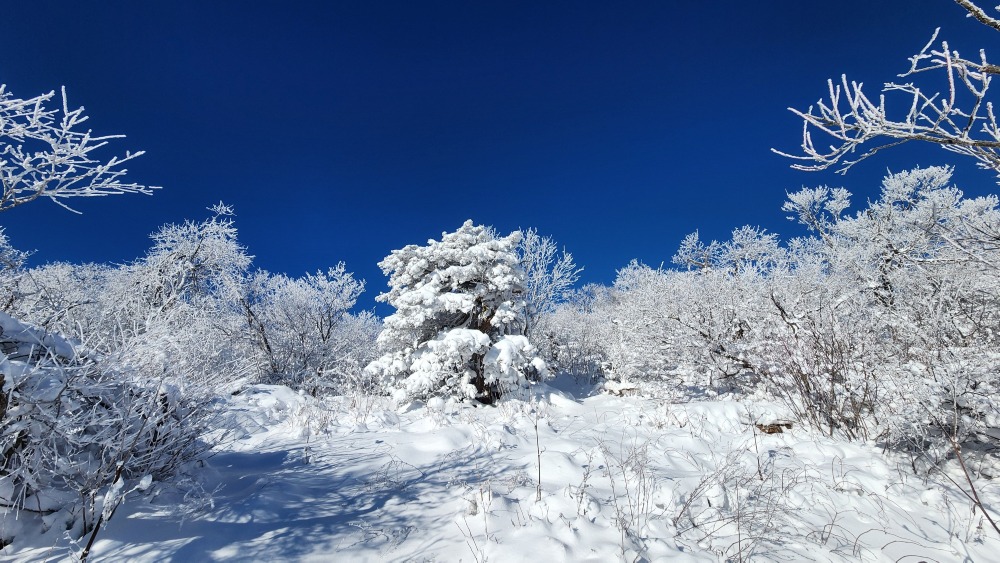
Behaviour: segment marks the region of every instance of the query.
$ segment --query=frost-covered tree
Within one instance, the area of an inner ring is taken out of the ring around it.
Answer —
[[[544,317],[553,312],[558,304],[564,301],[579,278],[582,268],[577,268],[572,255],[564,250],[560,253],[557,245],[551,237],[539,235],[536,229],[526,229],[522,234],[517,250],[520,264],[525,273],[525,290],[524,294],[525,310],[525,335],[530,338]]]
[[[0,310],[9,312],[15,307],[15,303],[19,296],[16,286],[20,277],[24,263],[28,256],[28,253],[15,249],[11,244],[3,228],[0,226]]]
[[[853,215],[847,213],[851,194],[844,189],[812,188],[790,194],[783,209],[814,233],[779,245],[775,237],[757,229],[737,229],[729,241],[704,243],[693,235],[686,238],[676,260],[691,270],[671,273],[633,267],[620,272],[615,285],[613,336],[606,348],[616,377],[633,378],[671,374],[657,358],[672,358],[681,372],[714,372],[725,377],[742,374],[788,404],[800,419],[827,431],[853,438],[876,438],[922,450],[945,441],[986,440],[1000,423],[995,404],[997,337],[1000,332],[1000,243],[1000,218],[996,196],[967,198],[950,183],[951,170],[940,166],[888,175],[879,197]]]
[[[606,374],[610,378],[636,387],[651,394],[676,398],[714,393],[740,387],[749,369],[743,351],[764,299],[762,281],[765,275],[756,268],[734,269],[732,263],[720,260],[691,271],[656,269],[634,262],[619,271],[612,290],[611,306],[606,313],[610,321],[604,339],[604,347],[609,363]],[[732,241],[721,243],[713,241],[709,246],[728,247]],[[745,234],[746,229],[737,229],[733,236]]]
[[[524,272],[519,266],[516,250],[521,232],[500,238],[489,228],[466,221],[456,232],[443,234],[440,241],[430,240],[426,246],[410,245],[394,251],[378,265],[388,277],[390,290],[377,298],[395,307],[396,312],[386,318],[378,342],[386,353],[367,367],[368,372],[383,379],[401,397],[423,398],[440,394],[491,403],[504,393],[544,374],[546,368],[524,334]]]
[[[1000,66],[989,62],[985,50],[970,58],[964,57],[944,40],[936,49],[938,29],[920,52],[910,58],[911,67],[899,76],[907,82],[886,82],[878,99],[869,98],[861,83],[849,81],[844,74],[839,82],[828,81],[828,98],[805,110],[788,109],[803,120],[802,154],[791,154],[775,150],[778,154],[805,162],[792,167],[802,170],[822,170],[840,164],[842,173],[858,162],[885,149],[913,141],[937,144],[946,150],[973,158],[980,167],[992,170],[1000,176],[1000,132],[989,91],[992,78],[1000,73]],[[992,16],[970,0],[955,0],[971,17],[1000,32],[1000,19]],[[924,89],[918,80],[930,71],[941,71],[943,85]],[[815,146],[812,132],[818,132],[833,139],[834,143],[827,148]],[[898,99],[895,106],[890,99]]]
[[[123,181],[126,170],[122,165],[144,153],[140,151],[105,160],[97,159],[93,153],[122,135],[97,136],[80,128],[88,119],[83,108],[69,109],[66,93],[63,88],[61,108],[52,108],[47,106],[55,96],[55,91],[28,99],[15,98],[4,85],[0,85],[0,184],[2,191],[0,198],[0,212],[40,198],[47,198],[68,209],[66,199],[129,193],[151,194],[157,188]]]
[[[204,221],[165,225],[152,235],[153,246],[141,259],[108,272],[100,297],[102,315],[98,334],[80,335],[101,351],[112,351],[128,347],[133,361],[150,369],[157,365],[185,371],[193,378],[210,377],[218,386],[252,378],[254,362],[241,332],[243,326],[237,297],[252,259],[238,241],[231,207],[220,204],[211,208],[213,215]]]
[[[18,279],[15,304],[11,312],[12,316],[31,323],[43,329],[60,332],[64,335],[82,339],[85,335],[94,336],[107,328],[105,318],[108,311],[105,295],[109,278],[115,275],[115,268],[107,265],[89,263],[75,264],[64,262],[55,262],[27,269]],[[92,341],[89,346],[96,347],[97,343]]]
[[[126,494],[172,480],[205,449],[196,439],[204,432],[208,401],[180,373],[190,366],[171,359],[171,351],[158,347],[157,362],[149,362],[150,354],[134,353],[133,343],[117,339],[129,331],[102,332],[104,312],[83,317],[88,323],[76,322],[73,332],[79,335],[98,327],[95,343],[116,343],[100,352],[52,332],[78,320],[69,318],[97,302],[108,286],[103,276],[95,276],[101,283],[78,292],[79,283],[64,295],[58,282],[60,268],[51,268],[32,277],[21,270],[24,254],[14,251],[0,232],[0,292],[4,309],[40,316],[46,327],[33,326],[0,312],[0,460],[0,544],[9,544],[24,526],[52,528],[75,539],[89,536],[79,559],[85,560],[100,528],[110,519]],[[87,121],[82,108],[70,110],[63,89],[61,109],[47,107],[55,92],[28,99],[16,98],[0,84],[0,212],[44,197],[68,209],[67,199],[129,193],[149,194],[157,188],[123,181],[124,164],[142,152],[101,160],[93,154],[118,136],[96,136],[79,128]]]
[[[124,328],[140,335],[156,319],[166,317],[185,307],[209,308],[227,301],[233,301],[253,259],[238,242],[238,232],[234,223],[232,208],[220,203],[210,208],[214,215],[201,222],[187,221],[181,224],[166,224],[152,235],[153,246],[142,259],[128,266],[109,291],[114,294],[115,303],[110,304],[121,311],[120,319],[128,319],[130,326]]]
[[[247,364],[234,329],[240,319],[237,308],[226,304],[227,295],[249,263],[226,213],[218,213],[206,222],[164,226],[154,237],[154,247],[143,259],[117,268],[95,265],[52,264],[28,270],[19,278],[17,313],[39,321],[34,325],[0,316],[0,370],[4,375],[0,389],[0,446],[5,464],[0,486],[5,495],[4,541],[17,534],[18,522],[66,529],[72,537],[95,536],[128,492],[171,484],[207,447],[198,440],[206,430],[213,396],[246,371]]]
[[[863,381],[860,372],[868,368],[877,378],[868,377],[867,388],[876,392],[866,420],[896,440],[911,440],[933,428],[961,442],[978,432],[987,437],[1000,422],[993,399],[997,382],[995,370],[1000,331],[1000,246],[996,235],[1000,230],[1000,214],[997,196],[967,198],[950,183],[951,170],[942,166],[891,174],[884,180],[880,197],[854,216],[842,214],[850,193],[810,188],[790,195],[785,210],[819,233],[830,274],[845,273],[852,287],[841,286],[840,295],[831,295],[828,308],[839,307],[839,317],[853,319],[842,326],[840,347],[855,357],[839,372],[845,383]],[[866,331],[868,342],[848,343],[848,337]],[[797,331],[806,325],[796,320]]]
[[[780,255],[778,236],[758,227],[745,226],[733,231],[731,239],[725,242],[713,241],[707,244],[701,241],[697,231],[688,235],[683,239],[678,251],[673,258],[673,262],[689,270],[698,269],[722,269],[734,274],[753,272],[764,273],[773,268]]]
[[[609,323],[609,312],[613,307],[610,288],[595,284],[590,284],[572,292],[550,312],[542,316],[538,328],[532,338],[550,373],[556,376],[570,376],[594,383],[606,375],[608,357],[605,337]]]
[[[785,208],[819,237],[822,271],[854,284],[828,296],[826,302],[814,302],[825,291],[771,293],[789,341],[798,350],[774,357],[796,361],[802,386],[797,392],[811,415],[822,409],[830,427],[850,427],[867,436],[870,430],[926,453],[943,437],[951,444],[943,449],[961,457],[960,446],[970,439],[993,442],[1000,421],[995,412],[997,312],[1000,235],[996,197],[968,199],[949,185],[950,168],[930,168],[888,176],[879,199],[854,217],[845,216],[850,194],[844,189],[815,188],[791,194]],[[966,58],[944,41],[937,47],[938,30],[911,60],[903,83],[887,82],[877,101],[868,97],[859,83],[829,81],[829,97],[805,111],[790,109],[803,120],[801,155],[778,153],[804,162],[793,168],[818,171],[839,164],[842,172],[884,149],[912,141],[926,142],[974,159],[980,167],[1000,174],[1000,132],[989,88],[1000,67],[988,61],[985,50]],[[971,17],[999,32],[1000,20],[970,0],[955,0]],[[815,145],[812,136],[817,132],[833,138],[834,144],[827,149]],[[924,88],[931,73],[940,77],[938,86]]]
[[[675,296],[671,286],[671,273],[633,261],[618,271],[612,290],[612,307],[606,311],[606,323],[604,332],[605,352],[608,362],[606,375],[611,379],[626,383],[633,384],[643,381],[655,381],[657,385],[669,384],[664,380],[676,366],[678,358],[673,349],[673,336],[680,333],[670,321]]]
[[[323,391],[337,391],[356,381],[365,365],[375,358],[374,343],[380,325],[371,313],[363,312],[355,316],[349,312],[364,289],[364,282],[354,278],[342,262],[335,267],[299,278],[259,271],[248,281],[246,294],[241,302],[250,338],[264,360],[267,378],[302,388],[315,395]]]

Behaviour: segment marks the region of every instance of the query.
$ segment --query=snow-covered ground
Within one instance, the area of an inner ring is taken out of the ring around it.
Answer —
[[[828,439],[799,426],[769,435],[756,430],[754,423],[780,421],[784,413],[773,405],[721,401],[672,405],[640,398],[576,392],[577,396],[542,385],[529,395],[484,408],[434,401],[391,410],[382,399],[344,398],[322,402],[277,386],[258,386],[232,399],[226,420],[233,431],[208,464],[203,485],[211,495],[191,498],[179,509],[179,499],[166,491],[152,498],[131,497],[100,534],[92,555],[94,561],[655,561],[779,560],[783,561],[991,561],[1000,553],[1000,539],[960,490],[943,476],[914,477],[905,458],[885,454],[873,445]],[[65,539],[54,530],[0,551],[0,556],[19,560],[63,560],[72,556]],[[992,481],[977,482],[986,505],[1000,506],[1000,491]]]

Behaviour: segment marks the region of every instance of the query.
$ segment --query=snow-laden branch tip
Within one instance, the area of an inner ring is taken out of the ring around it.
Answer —
[[[122,135],[94,136],[91,131],[80,128],[88,119],[82,107],[70,111],[64,87],[61,92],[62,99],[61,108],[52,109],[47,106],[55,96],[54,91],[28,99],[15,98],[7,89],[5,85],[0,85],[0,185],[2,192],[0,199],[0,211],[4,211],[40,198],[46,198],[71,211],[65,200],[77,197],[92,197],[133,193],[151,195],[158,187],[123,181],[127,171],[123,164],[141,155],[143,151],[127,152],[122,156],[113,156],[106,161],[96,157],[95,152]]]

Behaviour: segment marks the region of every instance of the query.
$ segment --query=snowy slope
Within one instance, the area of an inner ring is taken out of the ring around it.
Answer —
[[[990,561],[999,550],[1000,540],[953,484],[945,488],[943,476],[924,480],[907,472],[908,460],[889,457],[873,446],[832,440],[797,426],[780,434],[761,434],[751,423],[781,419],[782,412],[773,406],[725,402],[667,405],[639,398],[598,395],[577,399],[548,387],[490,409],[439,402],[391,410],[379,399],[341,398],[322,403],[279,386],[259,386],[233,399],[228,424],[235,431],[211,460],[203,484],[212,496],[176,509],[177,498],[165,492],[152,499],[135,498],[119,510],[94,547],[93,561],[586,561],[643,560],[710,561],[743,559],[798,561]],[[62,560],[71,555],[64,538],[34,537],[34,546],[10,546],[0,554],[18,560]],[[987,505],[997,504],[1000,492],[992,481],[977,483]]]

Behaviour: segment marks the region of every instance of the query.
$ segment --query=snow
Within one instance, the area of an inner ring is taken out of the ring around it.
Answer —
[[[0,312],[0,333],[7,344],[15,347],[10,350],[5,350],[6,357],[2,360],[6,369],[10,369],[7,363],[7,359],[22,359],[38,353],[41,349],[61,360],[71,360],[76,358],[80,351],[71,343],[57,334],[48,333],[17,320],[5,313]]]
[[[636,397],[564,392],[542,384],[489,408],[435,398],[398,409],[386,398],[337,397],[321,401],[281,386],[260,385],[229,399],[225,425],[232,439],[216,449],[204,472],[202,487],[212,494],[178,505],[177,494],[143,479],[150,495],[131,494],[99,536],[92,554],[95,561],[400,561],[633,561],[710,561],[751,556],[759,560],[904,561],[910,559],[987,561],[1000,547],[1000,540],[948,478],[964,483],[958,473],[917,478],[908,469],[908,459],[884,453],[877,445],[825,437],[797,425],[778,434],[761,434],[753,424],[778,420],[786,411],[775,404],[726,401],[673,404]],[[73,548],[54,531],[30,536],[0,551],[0,556],[21,561],[54,561],[68,559]],[[985,505],[996,507],[1000,494],[994,483],[978,483]]]

